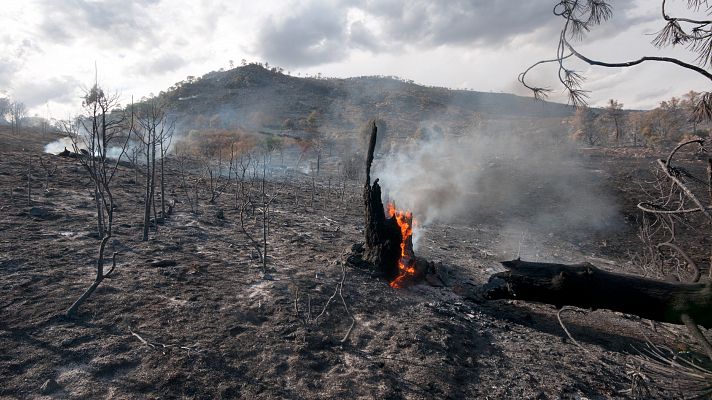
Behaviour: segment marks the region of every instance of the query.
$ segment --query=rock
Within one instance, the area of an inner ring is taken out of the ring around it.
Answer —
[[[351,252],[356,254],[360,254],[364,252],[364,244],[363,242],[359,242],[352,245],[350,249]]]
[[[60,385],[53,379],[50,378],[45,381],[40,388],[40,392],[43,394],[47,395],[52,393],[60,389]]]
[[[425,279],[427,283],[431,286],[436,287],[441,287],[445,286],[444,282],[442,280],[438,275],[434,274],[426,274]]]
[[[30,216],[37,218],[44,219],[45,219],[49,218],[51,214],[50,213],[47,209],[40,207],[32,207],[29,212]]]
[[[168,259],[170,260],[156,260],[149,263],[150,266],[153,267],[159,268],[166,267],[172,267],[177,265],[177,261]]]
[[[246,330],[247,329],[240,325],[236,325],[229,328],[228,329],[229,334],[232,336],[236,336],[238,335]]]

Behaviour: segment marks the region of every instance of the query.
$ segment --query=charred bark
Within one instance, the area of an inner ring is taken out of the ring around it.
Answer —
[[[383,203],[381,197],[381,189],[377,178],[371,186],[371,165],[373,161],[378,129],[373,121],[366,162],[366,181],[364,186],[363,197],[365,208],[365,245],[364,259],[374,265],[382,276],[390,281],[398,275],[398,261],[401,255],[401,232],[394,218],[386,218]]]
[[[689,320],[708,329],[712,327],[712,282],[688,284],[684,283],[674,283],[615,273],[607,272],[587,263],[573,265],[527,262],[518,259],[501,263],[509,270],[493,275],[484,289],[484,297],[488,299],[515,299],[550,304],[560,307],[567,305],[593,309],[604,309],[637,315],[644,318],[669,323],[690,325]]]

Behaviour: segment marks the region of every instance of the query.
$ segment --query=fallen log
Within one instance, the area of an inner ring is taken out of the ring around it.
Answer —
[[[554,305],[560,308],[567,305],[588,309],[606,309],[639,316],[650,320],[685,325],[691,330],[694,324],[712,329],[712,282],[687,284],[667,282],[629,275],[604,271],[588,263],[571,265],[510,260],[501,263],[508,270],[493,275],[483,289],[484,299],[513,299],[543,303]]]

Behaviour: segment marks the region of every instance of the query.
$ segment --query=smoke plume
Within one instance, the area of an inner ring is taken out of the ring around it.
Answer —
[[[464,224],[491,223],[509,229],[514,225],[526,231],[550,234],[560,234],[572,231],[585,232],[607,229],[615,226],[617,208],[613,199],[602,190],[600,171],[587,170],[577,153],[560,139],[543,129],[535,129],[528,123],[519,123],[506,126],[483,128],[464,136],[441,134],[430,135],[418,141],[394,146],[396,150],[376,161],[373,176],[380,178],[385,198],[394,201],[399,209],[412,210],[421,231],[431,223],[459,223]]]

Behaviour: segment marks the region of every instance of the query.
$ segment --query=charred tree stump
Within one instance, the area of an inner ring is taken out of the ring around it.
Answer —
[[[560,307],[567,305],[590,309],[606,309],[639,316],[644,318],[668,323],[689,325],[694,324],[712,329],[712,282],[688,284],[684,283],[674,283],[615,273],[607,272],[587,263],[573,265],[527,262],[519,260],[511,260],[502,263],[508,271],[494,274],[484,289],[484,297],[491,300],[498,299],[515,299],[550,304]]]
[[[367,155],[366,166],[366,181],[364,186],[363,197],[365,208],[365,246],[364,259],[375,266],[379,274],[390,281],[398,275],[398,261],[401,255],[401,232],[394,218],[386,218],[383,203],[381,197],[381,189],[377,178],[371,186],[371,165],[373,161],[377,135],[377,126],[372,121],[371,133]]]

